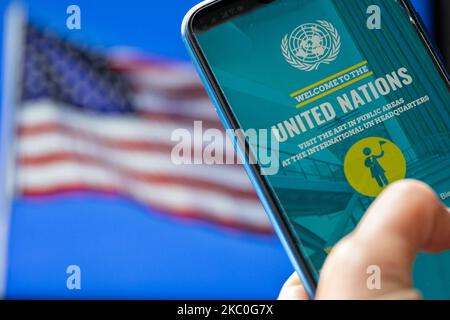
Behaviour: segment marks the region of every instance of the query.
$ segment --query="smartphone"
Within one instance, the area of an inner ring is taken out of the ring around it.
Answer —
[[[405,178],[419,179],[429,184],[446,205],[450,206],[450,113],[449,78],[441,60],[428,39],[411,4],[403,0],[219,0],[202,2],[186,15],[182,27],[183,39],[228,132],[241,132],[236,139],[238,153],[245,159],[245,166],[269,217],[310,297],[314,297],[321,268],[329,252],[340,239],[352,231],[375,198],[392,182]],[[426,299],[450,299],[450,251],[438,254],[420,254],[414,266],[414,282]]]

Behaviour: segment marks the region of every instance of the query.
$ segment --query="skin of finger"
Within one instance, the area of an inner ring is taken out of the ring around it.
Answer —
[[[418,182],[412,181],[404,181],[393,186],[377,199],[367,213],[356,230],[342,241],[334,248],[322,269],[317,298],[334,299],[372,299],[392,297],[410,299],[418,299],[421,295],[412,287],[411,276],[412,264],[417,253],[424,246],[430,246],[434,248],[445,247],[449,244],[440,245],[440,240],[447,241],[446,230],[450,231],[450,227],[441,225],[448,223],[448,212],[429,188]],[[370,290],[367,282],[369,277],[368,266],[379,266],[382,274],[382,285],[380,290]],[[441,239],[431,239],[434,229],[439,229]],[[436,219],[445,222],[437,224]]]
[[[283,286],[278,298],[278,300],[309,300],[309,298],[297,274],[294,272],[288,279]]]
[[[359,236],[360,240],[367,238],[371,239],[375,236],[380,233],[394,237],[399,236],[410,244],[413,254],[418,250],[424,250],[430,252],[436,252],[450,249],[450,215],[448,210],[442,203],[431,188],[425,184],[421,182],[413,180],[403,180],[392,185],[375,201],[354,232]]]
[[[309,298],[303,286],[299,285],[297,286],[283,287],[283,288],[279,295],[278,300],[309,300]]]
[[[404,250],[393,244],[388,250],[379,250],[368,252],[366,246],[353,237],[348,237],[334,248],[322,269],[316,299],[349,299],[353,300],[366,299],[384,299],[383,296],[396,296],[399,298],[408,299],[412,297],[416,299],[420,298],[420,294],[412,288],[411,275],[411,268],[406,261],[410,258],[406,259],[391,258],[397,255],[399,251]],[[372,291],[368,285],[370,275],[368,271],[370,266],[378,266],[381,271],[381,289]],[[401,292],[408,293],[401,297],[397,294]]]

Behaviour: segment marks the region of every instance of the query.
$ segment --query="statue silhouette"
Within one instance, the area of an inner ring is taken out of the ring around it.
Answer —
[[[366,157],[365,163],[364,163],[366,167],[370,169],[371,174],[372,178],[376,180],[377,184],[382,188],[388,185],[390,183],[389,182],[385,174],[386,171],[384,169],[380,164],[378,160],[378,159],[382,158],[385,154],[384,150],[382,148],[382,144],[385,144],[382,142],[380,142],[381,152],[379,155],[376,155],[372,154],[372,150],[368,147],[364,148],[363,152]]]

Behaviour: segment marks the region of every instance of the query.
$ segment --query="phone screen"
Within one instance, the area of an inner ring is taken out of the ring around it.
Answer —
[[[342,237],[351,232],[374,199],[392,182],[405,178],[418,179],[430,184],[445,204],[450,205],[450,102],[448,82],[434,61],[402,2],[393,0],[279,0],[256,8],[218,25],[195,33],[195,37],[236,122],[244,130],[265,130],[270,138],[265,142],[250,143],[250,151],[256,154],[263,148],[270,148],[273,162],[269,173],[263,177],[292,233],[300,250],[317,276],[330,250]],[[450,298],[450,251],[435,255],[421,254],[415,263],[414,274],[415,284],[427,298]]]

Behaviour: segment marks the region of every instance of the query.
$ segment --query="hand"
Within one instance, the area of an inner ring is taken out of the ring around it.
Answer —
[[[326,261],[322,270],[316,296],[317,299],[421,299],[421,294],[412,286],[412,268],[416,255],[421,252],[435,253],[450,249],[450,212],[441,202],[430,188],[421,182],[410,180],[404,180],[391,185],[379,196],[368,210],[356,229],[335,246]],[[307,295],[298,277],[294,274],[287,280],[280,294],[279,299],[308,299]],[[381,269],[381,290],[370,290],[367,285],[368,274],[367,268],[374,265]]]

